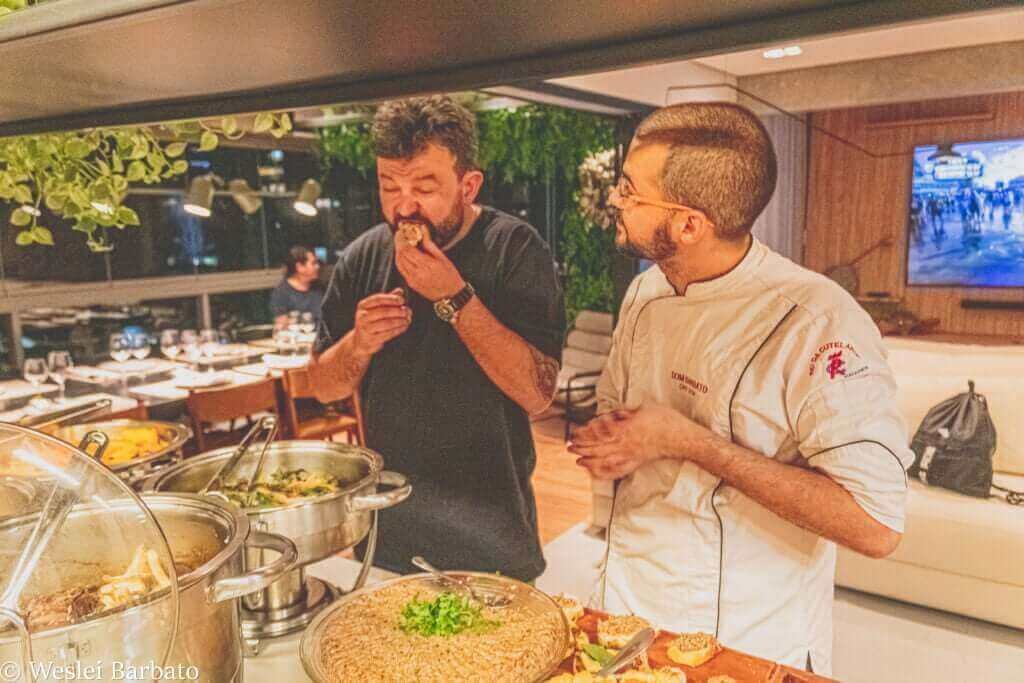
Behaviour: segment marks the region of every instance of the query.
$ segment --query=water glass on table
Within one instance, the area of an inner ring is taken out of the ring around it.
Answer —
[[[181,337],[178,330],[174,329],[168,329],[161,332],[160,339],[160,350],[165,357],[173,361],[177,357],[181,350]]]
[[[194,330],[188,329],[182,331],[180,335],[180,350],[188,363],[198,367],[198,363],[200,356],[199,338],[198,333]]]
[[[137,360],[143,360],[150,356],[151,350],[151,341],[148,335],[143,334],[132,337],[131,352],[132,357]]]
[[[45,381],[49,373],[45,359],[41,358],[29,358],[25,360],[23,368],[23,378],[30,383],[36,391],[39,386]]]
[[[51,351],[47,357],[47,367],[49,376],[59,387],[59,400],[65,399],[65,390],[68,370],[74,366],[71,354],[67,351]]]
[[[127,376],[122,365],[132,357],[132,343],[130,338],[126,335],[118,333],[110,335],[108,346],[111,358],[119,365],[118,369],[122,377],[122,383],[127,387]]]

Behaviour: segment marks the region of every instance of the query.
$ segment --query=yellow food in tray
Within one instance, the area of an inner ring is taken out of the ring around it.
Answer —
[[[105,464],[110,465],[117,465],[148,456],[166,448],[170,442],[165,439],[157,427],[147,426],[143,427],[127,427],[119,431],[116,436],[112,437],[100,460]],[[92,450],[90,454],[96,452]]]

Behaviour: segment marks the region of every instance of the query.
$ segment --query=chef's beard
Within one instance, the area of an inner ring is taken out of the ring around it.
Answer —
[[[411,221],[416,222],[424,226],[429,230],[431,238],[438,247],[443,248],[451,242],[461,229],[464,222],[465,212],[465,207],[462,202],[461,198],[457,198],[448,216],[439,223],[434,223],[418,213],[408,216],[396,217],[396,223],[400,221]],[[397,230],[397,224],[389,224],[393,235]]]
[[[671,239],[669,222],[667,218],[655,228],[647,244],[640,244],[632,239],[628,229],[620,216],[617,222],[617,228],[622,230],[625,237],[624,242],[620,245],[616,239],[616,249],[624,255],[651,260],[656,262],[668,259],[676,253],[676,246]]]

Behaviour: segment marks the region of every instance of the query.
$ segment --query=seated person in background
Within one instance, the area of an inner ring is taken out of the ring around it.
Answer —
[[[271,293],[270,306],[276,328],[287,325],[289,312],[294,311],[312,313],[315,322],[319,323],[321,316],[321,303],[324,292],[319,282],[320,262],[313,250],[299,244],[290,249],[285,260],[285,276]]]

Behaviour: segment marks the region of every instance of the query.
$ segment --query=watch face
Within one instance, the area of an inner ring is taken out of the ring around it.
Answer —
[[[442,300],[434,303],[434,307],[436,315],[443,320],[446,321],[450,320],[455,314],[456,310],[449,300]]]

